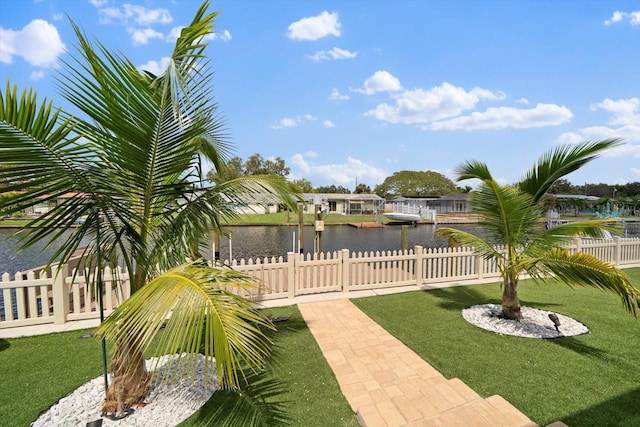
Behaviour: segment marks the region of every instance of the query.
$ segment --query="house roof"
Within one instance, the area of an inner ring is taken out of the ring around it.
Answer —
[[[338,200],[345,201],[384,201],[384,199],[379,196],[375,194],[352,194],[330,193],[303,193],[302,198],[308,203],[320,204],[331,200],[334,201]]]
[[[574,195],[556,194],[552,194],[556,199],[561,200],[580,200],[591,201],[596,202],[600,200],[600,197],[595,196],[579,195]]]

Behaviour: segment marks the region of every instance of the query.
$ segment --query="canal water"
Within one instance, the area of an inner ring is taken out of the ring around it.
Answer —
[[[221,238],[219,251],[221,259],[242,259],[286,256],[287,252],[298,252],[298,226],[231,226],[231,238]],[[401,225],[388,225],[382,228],[358,228],[346,225],[325,226],[325,230],[320,235],[320,248],[322,252],[336,251],[344,249],[357,252],[385,251],[401,249]],[[0,229],[0,274],[7,272],[12,275],[18,271],[24,271],[45,264],[55,251],[55,247],[45,248],[45,242],[18,253],[18,239],[12,235],[16,230]],[[446,238],[434,237],[437,225],[421,224],[414,227],[407,227],[408,248],[418,245],[425,247],[445,247],[449,244]],[[305,226],[303,232],[304,241],[302,247],[305,254],[314,252],[316,234],[312,226]],[[623,237],[640,237],[640,222],[626,222],[622,233]],[[476,225],[455,225],[456,227],[482,236],[482,229]],[[210,238],[202,255],[211,259],[213,250],[212,245]]]
[[[298,251],[298,226],[233,226],[228,228],[231,233],[230,238],[221,237],[219,251],[221,259],[242,259],[286,256],[287,252]],[[362,252],[396,250],[401,249],[401,226],[388,226],[381,228],[358,228],[346,225],[325,226],[325,230],[320,235],[320,248],[322,252],[335,251],[345,249]],[[45,241],[23,251],[18,251],[19,243],[17,238],[12,235],[16,230],[0,229],[0,274],[6,272],[13,274],[18,271],[24,271],[45,264],[55,251],[55,247],[45,248]],[[435,225],[422,224],[415,227],[407,227],[408,248],[418,245],[429,247],[440,247],[447,246],[448,242],[446,238],[434,238]],[[302,247],[304,253],[313,253],[317,234],[312,226],[305,226],[303,232],[304,241]],[[207,258],[212,258],[213,246],[213,239],[207,239],[203,255]],[[478,226],[464,226],[460,225],[456,227],[475,232],[479,231]]]

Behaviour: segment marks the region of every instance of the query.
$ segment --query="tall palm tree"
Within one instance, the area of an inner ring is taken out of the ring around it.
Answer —
[[[198,240],[212,231],[222,233],[220,220],[236,215],[231,205],[247,196],[270,194],[274,200],[297,209],[288,183],[281,177],[244,177],[208,187],[202,165],[208,162],[215,171],[224,171],[230,150],[211,90],[212,73],[205,53],[205,36],[213,30],[216,13],[207,13],[208,1],[197,10],[192,23],[181,31],[165,72],[159,76],[137,70],[131,61],[97,42],[93,43],[72,23],[77,39],[77,53],[66,60],[58,81],[62,96],[73,106],[73,113],[54,108],[49,100],[39,101],[32,90],[20,93],[8,83],[5,93],[0,93],[0,181],[7,184],[1,192],[21,192],[12,198],[0,198],[0,211],[15,212],[69,192],[74,195],[29,224],[24,231],[24,247],[46,238],[59,247],[53,257],[67,262],[85,238],[91,239],[83,254],[94,261],[99,250],[110,263],[126,265],[133,295],[98,330],[115,344],[111,365],[112,379],[104,408],[105,412],[120,412],[145,397],[148,379],[143,355],[163,322],[170,316],[159,351],[195,353],[202,347],[206,355],[216,357],[218,379],[223,386],[234,388],[239,385],[239,369],[262,364],[269,346],[261,328],[270,326],[248,302],[230,293],[231,288],[257,286],[248,277],[218,265],[210,267],[200,261],[183,265],[187,259],[200,259]],[[99,230],[101,238],[99,247],[94,237]]]
[[[503,290],[502,303],[502,313],[505,318],[521,320],[521,310],[518,295],[518,285],[521,274],[526,273],[535,279],[552,277],[571,286],[589,286],[620,295],[625,309],[637,316],[640,299],[640,291],[633,287],[627,275],[622,271],[588,254],[571,252],[561,246],[570,238],[577,236],[601,237],[603,230],[615,231],[615,221],[603,220],[590,220],[568,223],[549,229],[542,227],[540,222],[543,198],[549,188],[556,180],[577,169],[596,157],[605,150],[620,144],[619,140],[613,139],[595,142],[588,142],[574,146],[561,146],[543,155],[520,182],[513,186],[500,185],[492,176],[486,164],[475,161],[467,161],[457,169],[458,180],[471,179],[480,179],[480,185],[472,194],[470,201],[474,211],[481,216],[481,225],[488,235],[486,239],[452,228],[440,228],[437,234],[451,238],[459,244],[473,247],[483,258],[495,262],[500,271]]]

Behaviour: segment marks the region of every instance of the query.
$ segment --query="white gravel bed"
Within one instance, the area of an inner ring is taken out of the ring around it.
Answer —
[[[476,305],[462,310],[462,315],[465,320],[474,325],[486,330],[500,334],[531,338],[556,338],[588,334],[589,330],[585,325],[570,317],[561,314],[529,307],[521,307],[522,321],[517,321],[501,318],[502,309],[500,305],[494,304]],[[556,314],[560,324],[557,332],[552,320],[549,318],[549,314]]]
[[[196,371],[194,378],[162,383],[161,378],[168,361],[174,363],[175,355],[161,357],[146,400],[146,406],[138,408],[124,418],[114,421],[106,417],[102,417],[102,426],[135,427],[171,427],[178,424],[190,416],[206,402],[219,387],[215,378],[211,379],[205,384],[204,372],[205,356],[199,355]],[[105,395],[103,375],[86,383],[67,396],[61,399],[46,412],[40,415],[36,421],[31,424],[32,427],[85,427],[88,422],[101,419],[100,413]],[[154,359],[150,359],[146,361],[149,370]],[[214,363],[214,359],[210,359],[207,363]]]

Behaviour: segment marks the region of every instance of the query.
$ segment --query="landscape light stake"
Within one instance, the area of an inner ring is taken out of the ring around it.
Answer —
[[[102,277],[101,251],[100,240],[99,207],[95,209],[96,215],[96,225],[97,223],[96,232],[97,258],[97,274],[96,283],[98,294],[100,317],[100,324],[104,322],[103,292]],[[103,370],[105,389],[105,397],[108,389],[108,373],[107,366],[106,343],[104,335],[101,339],[102,355]]]
[[[560,321],[558,317],[555,313],[550,313],[548,316],[549,318],[553,323],[556,330],[559,335],[560,333],[559,329],[560,323]]]

